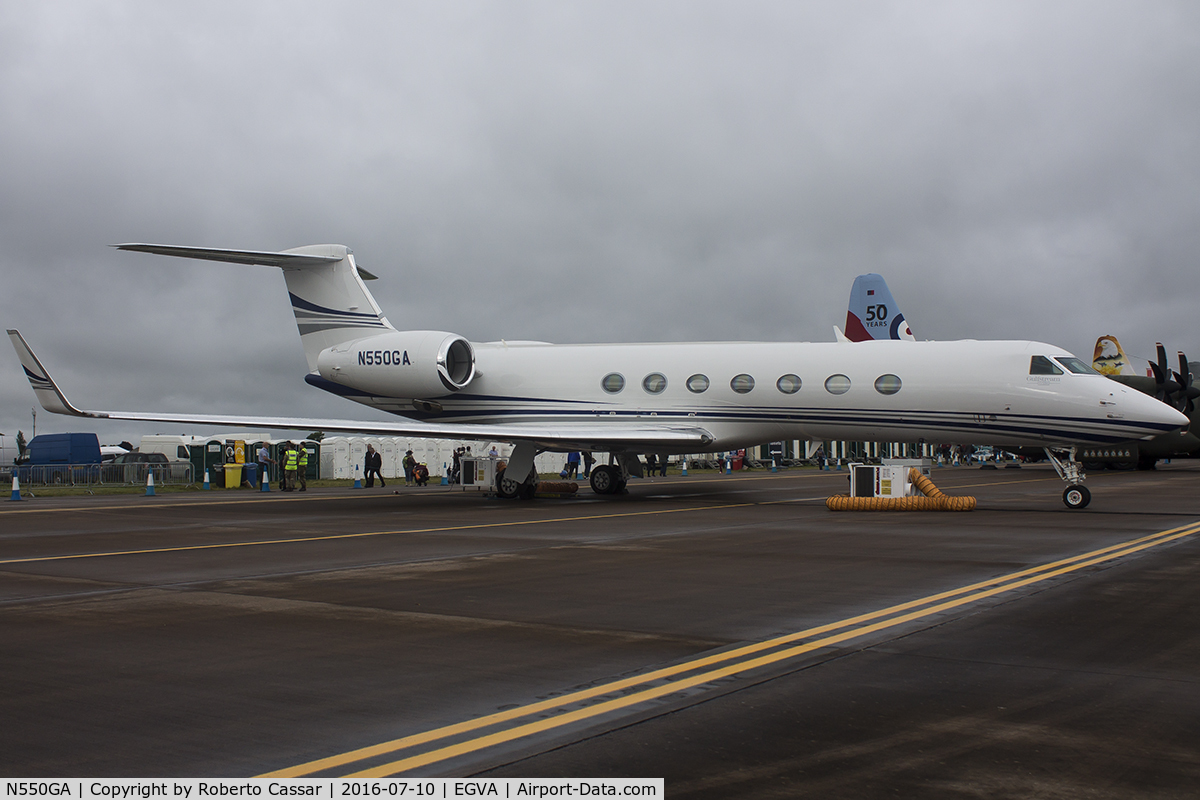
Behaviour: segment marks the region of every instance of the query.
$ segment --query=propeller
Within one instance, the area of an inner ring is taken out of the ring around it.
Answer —
[[[1195,399],[1200,397],[1200,387],[1195,386],[1186,357],[1182,351],[1177,351],[1179,363],[1179,371],[1171,371],[1168,365],[1165,348],[1161,343],[1157,343],[1157,362],[1148,362],[1155,379],[1155,398],[1189,415],[1195,408]]]
[[[1176,408],[1190,415],[1195,407],[1194,400],[1200,396],[1200,389],[1193,385],[1193,377],[1190,371],[1185,354],[1181,351],[1177,351],[1180,368],[1179,372],[1174,373],[1175,380],[1180,386],[1179,396]]]
[[[1168,366],[1166,352],[1162,343],[1156,343],[1158,362],[1148,362],[1154,375],[1156,383],[1155,398],[1161,401],[1173,405],[1171,398],[1175,393],[1181,390],[1182,386],[1173,380],[1174,375]]]

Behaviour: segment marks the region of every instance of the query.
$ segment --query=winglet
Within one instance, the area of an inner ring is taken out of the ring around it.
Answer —
[[[18,331],[10,329],[7,332],[22,364],[26,375],[39,402],[45,410],[54,413],[85,417],[100,418],[106,417],[106,414],[83,411],[73,406],[61,391]]]

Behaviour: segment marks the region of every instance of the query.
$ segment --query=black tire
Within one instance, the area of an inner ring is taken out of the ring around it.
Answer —
[[[521,496],[521,491],[524,484],[505,479],[506,470],[502,469],[497,473],[496,480],[496,487],[497,495],[503,499],[516,499]]]
[[[602,465],[594,468],[591,475],[590,481],[590,485],[593,491],[597,494],[612,494],[616,492],[619,481],[617,472],[613,467],[606,465]]]
[[[1073,485],[1067,487],[1064,491],[1063,496],[1063,500],[1067,507],[1074,510],[1086,508],[1090,501],[1090,492],[1084,485]]]

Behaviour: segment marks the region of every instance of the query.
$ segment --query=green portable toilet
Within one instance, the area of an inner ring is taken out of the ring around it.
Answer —
[[[223,440],[211,439],[201,442],[196,442],[189,446],[189,459],[192,465],[195,482],[199,483],[203,481],[205,470],[215,471],[213,465],[222,465],[224,461],[222,450]],[[218,475],[210,475],[213,481],[217,481]]]

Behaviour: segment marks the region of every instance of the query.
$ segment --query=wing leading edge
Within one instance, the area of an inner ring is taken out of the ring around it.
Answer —
[[[319,430],[331,433],[408,436],[424,438],[461,439],[531,443],[545,449],[561,450],[586,449],[604,451],[636,450],[660,447],[702,449],[714,440],[712,434],[703,428],[648,425],[547,426],[446,424],[426,423],[411,420],[374,422],[357,420],[224,415],[195,415],[152,412],[97,411],[80,409],[68,400],[18,331],[9,329],[8,333],[39,403],[49,412],[85,418],[287,430]]]

